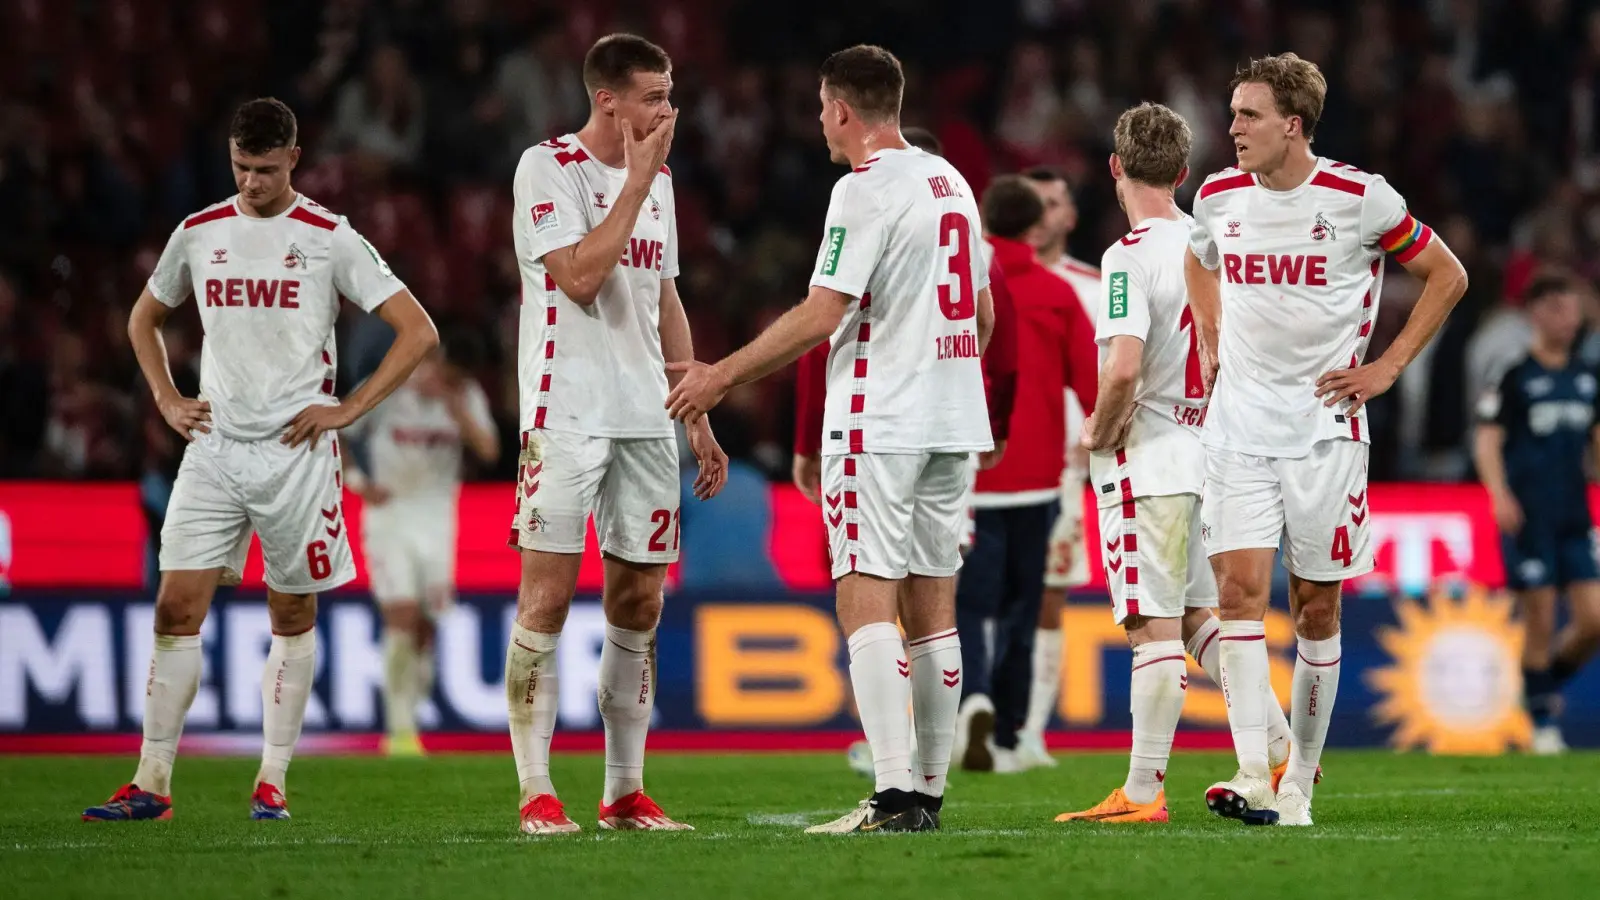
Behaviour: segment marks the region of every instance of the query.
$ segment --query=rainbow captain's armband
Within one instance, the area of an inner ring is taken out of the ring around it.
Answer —
[[[1408,262],[1423,250],[1433,239],[1433,230],[1413,217],[1408,210],[1399,224],[1382,235],[1378,242],[1384,252],[1394,256],[1397,261],[1403,264]]]

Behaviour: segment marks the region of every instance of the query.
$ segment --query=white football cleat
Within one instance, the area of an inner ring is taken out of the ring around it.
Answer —
[[[1059,764],[1049,753],[1045,745],[1042,734],[1030,732],[1018,732],[1017,754],[1025,768],[1052,768]]]
[[[991,700],[981,693],[968,696],[961,704],[958,711],[955,740],[952,750],[952,760],[958,760],[961,768],[968,771],[993,771],[995,763],[989,748],[995,721],[995,711]]]
[[[1311,826],[1313,822],[1311,814],[1311,799],[1299,783],[1285,780],[1275,798],[1274,807],[1279,817],[1277,822],[1278,826]]]
[[[1249,775],[1240,770],[1230,781],[1215,784],[1206,791],[1206,804],[1213,813],[1228,818],[1238,819],[1248,825],[1270,825],[1278,823],[1279,814],[1274,808],[1276,799],[1268,779]]]
[[[986,739],[986,748],[993,762],[993,771],[997,774],[1017,774],[1026,771],[1028,767],[1025,763],[1018,748],[1003,748],[996,745],[992,738]]]
[[[1532,736],[1531,751],[1534,756],[1552,756],[1564,754],[1569,750],[1558,725],[1551,724],[1534,728]]]

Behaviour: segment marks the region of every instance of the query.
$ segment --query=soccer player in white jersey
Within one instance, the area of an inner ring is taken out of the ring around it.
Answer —
[[[384,749],[388,755],[415,756],[423,752],[417,734],[416,706],[431,695],[434,676],[434,621],[453,604],[458,501],[464,448],[484,463],[492,463],[500,454],[495,425],[484,390],[440,348],[419,364],[409,380],[346,433],[351,445],[344,456],[346,484],[363,499],[362,537],[372,594],[383,616],[385,736]]]
[[[1124,112],[1116,124],[1110,167],[1118,199],[1133,230],[1103,253],[1097,340],[1101,348],[1099,398],[1095,414],[1085,421],[1082,445],[1092,451],[1089,476],[1098,502],[1105,571],[1116,622],[1124,627],[1133,650],[1131,677],[1132,751],[1128,778],[1110,796],[1089,810],[1057,816],[1057,821],[1168,822],[1163,780],[1186,692],[1186,649],[1219,684],[1215,581],[1200,539],[1200,502],[1205,456],[1198,432],[1207,406],[1195,333],[1185,291],[1183,259],[1192,223],[1175,204],[1174,192],[1189,175],[1186,163],[1192,140],[1187,122],[1167,107],[1146,103]],[[1273,745],[1282,764],[1287,758],[1288,725],[1274,698]]]
[[[1088,453],[1080,444],[1084,414],[1076,394],[1069,389],[1065,391],[1067,463],[1061,477],[1060,510],[1051,530],[1038,626],[1035,635],[1027,718],[1018,736],[1017,758],[1026,767],[1054,767],[1056,763],[1046,750],[1043,735],[1057,704],[1061,678],[1062,650],[1061,616],[1069,589],[1088,584],[1089,574],[1083,524],[1083,489],[1088,473]],[[1095,321],[1100,285],[1100,270],[1067,254],[1066,244],[1078,221],[1078,212],[1064,173],[1052,166],[1036,166],[1022,174],[1044,203],[1045,211],[1036,248],[1039,261],[1070,285],[1082,304],[1091,322]]]
[[[875,767],[875,794],[849,814],[813,832],[937,830],[963,673],[953,605],[970,454],[992,449],[979,357],[994,323],[977,204],[966,181],[947,161],[907,145],[898,126],[904,79],[898,59],[880,47],[861,45],[832,54],[821,69],[821,124],[833,160],[853,167],[834,187],[810,294],[751,343],[713,366],[697,363],[674,367],[687,373],[668,399],[673,416],[695,421],[733,386],[774,372],[831,334],[821,485],[828,522],[840,625],[848,638],[851,680]],[[895,623],[897,586],[909,580],[905,644]],[[920,779],[914,781],[909,746],[913,696]]]
[[[356,574],[342,515],[338,430],[351,424],[394,391],[438,340],[430,318],[397,277],[348,222],[293,190],[289,178],[300,156],[293,113],[275,98],[243,103],[231,122],[229,148],[238,194],[189,217],[175,229],[130,317],[128,335],[162,416],[188,443],[162,528],[153,656],[146,688],[141,756],[134,778],[103,805],[84,811],[84,820],[170,819],[172,766],[186,714],[201,681],[201,629],[216,587],[225,575],[236,584],[254,532],[262,543],[272,637],[262,681],[264,748],[250,807],[253,819],[288,819],[283,787],[314,679],[316,595],[350,581]],[[371,378],[342,402],[334,396],[336,321],[340,295],[391,324],[397,337]],[[203,326],[201,396],[184,399],[173,384],[160,332],[163,322],[193,291]]]
[[[1186,277],[1202,350],[1203,376],[1216,378],[1202,435],[1208,451],[1202,529],[1220,589],[1223,687],[1240,768],[1235,778],[1208,789],[1207,804],[1219,814],[1255,822],[1275,808],[1283,825],[1310,825],[1310,796],[1337,691],[1340,666],[1339,595],[1343,581],[1373,568],[1367,488],[1368,429],[1362,406],[1387,390],[1437,331],[1465,289],[1467,274],[1443,242],[1411,215],[1400,195],[1382,177],[1316,156],[1311,145],[1327,86],[1316,64],[1285,54],[1250,61],[1233,79],[1231,129],[1239,165],[1209,177],[1197,195]],[[1271,570],[1281,537],[1290,578],[1290,608],[1299,640],[1291,703],[1292,755],[1276,795],[1269,781],[1266,730],[1268,659],[1262,623],[1270,600]],[[1381,292],[1386,255],[1424,282],[1405,327],[1379,359],[1364,360]]]
[[[674,192],[667,157],[678,112],[671,107],[672,64],[663,49],[635,35],[617,34],[601,38],[584,58],[583,77],[591,99],[591,117],[581,130],[527,149],[515,173],[514,239],[522,280],[519,368],[522,430],[516,508],[510,543],[521,550],[521,581],[505,672],[510,731],[521,790],[521,829],[534,834],[576,832],[549,777],[549,755],[558,695],[555,649],[576,588],[589,517],[592,513],[604,561],[603,606],[607,624],[599,665],[599,709],[606,735],[604,787],[597,820],[603,829],[688,830],[668,817],[643,789],[644,750],[656,689],[656,633],[667,566],[678,558],[679,484],[676,440],[664,406],[669,386],[665,363],[693,359],[690,330],[675,283],[679,271]],[[688,442],[701,465],[694,493],[703,500],[718,493],[726,479],[727,460],[703,419],[687,429]]]

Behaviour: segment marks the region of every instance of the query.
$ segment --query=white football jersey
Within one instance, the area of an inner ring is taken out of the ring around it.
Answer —
[[[1409,214],[1403,199],[1382,177],[1320,158],[1311,177],[1291,191],[1271,191],[1259,185],[1254,175],[1229,168],[1208,178],[1195,199],[1191,250],[1209,268],[1221,267],[1222,308],[1218,375],[1202,435],[1206,445],[1262,457],[1303,458],[1317,441],[1328,439],[1370,441],[1364,415],[1346,416],[1344,407],[1327,408],[1315,394],[1315,380],[1330,371],[1362,364],[1381,293],[1385,252],[1406,263],[1431,242],[1433,233]]]
[[[1064,253],[1059,260],[1047,266],[1052,272],[1068,282],[1078,296],[1091,323],[1097,320],[1097,299],[1100,295],[1101,271]],[[1069,459],[1079,443],[1085,418],[1082,407],[1074,391],[1065,389],[1066,445]]]
[[[1103,253],[1102,280],[1096,338],[1104,364],[1112,337],[1125,334],[1144,341],[1140,374],[1135,389],[1133,418],[1125,445],[1119,452],[1097,452],[1091,455],[1091,475],[1100,507],[1124,501],[1121,479],[1125,479],[1133,497],[1199,494],[1203,485],[1204,451],[1199,434],[1206,405],[1195,328],[1188,304],[1184,276],[1184,256],[1193,223],[1186,217],[1179,219],[1148,218]]]
[[[833,190],[812,284],[856,297],[831,339],[822,449],[825,455],[868,452],[897,453],[985,451],[992,448],[978,347],[976,297],[989,283],[978,208],[970,186],[945,159],[912,148],[884,150],[839,180]]]
[[[391,491],[399,500],[413,497],[434,499],[454,497],[460,486],[464,438],[444,398],[427,396],[407,382],[401,386],[347,432],[366,440],[370,481]],[[468,416],[481,427],[494,431],[494,422],[485,393],[475,381],[466,382],[464,400]]]
[[[603,283],[592,306],[577,305],[562,292],[541,262],[546,254],[578,243],[607,217],[626,180],[627,170],[603,165],[572,134],[526,149],[514,177],[514,240],[522,283],[518,365],[522,429],[549,428],[591,436],[621,438],[671,437],[674,432],[664,405],[668,387],[659,333],[661,280],[675,278],[679,272],[674,192],[668,169],[658,172],[619,261]]]
[[[369,313],[405,287],[380,256],[346,221],[300,194],[286,211],[269,219],[243,214],[235,197],[188,217],[172,234],[147,285],[153,297],[173,308],[195,293],[204,333],[201,351],[201,397],[210,401],[213,429],[232,440],[251,441],[277,437],[296,415],[311,405],[333,405],[336,366],[335,327],[341,294]]]

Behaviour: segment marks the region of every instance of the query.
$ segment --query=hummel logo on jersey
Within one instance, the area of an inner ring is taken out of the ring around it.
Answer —
[[[212,264],[223,264],[227,262],[227,250],[223,248],[213,250]]]
[[[832,276],[836,274],[839,260],[846,237],[846,227],[833,227],[829,229],[826,250],[822,265],[821,274],[825,276]]]
[[[1241,223],[1238,221],[1230,221],[1226,223],[1226,231],[1223,237],[1228,237],[1233,238],[1241,236],[1240,231]]]
[[[1326,220],[1324,216],[1319,211],[1316,215],[1310,234],[1311,238],[1318,241],[1327,240],[1336,240],[1336,228]]]
[[[1109,277],[1109,304],[1108,317],[1112,319],[1124,318],[1127,314],[1127,272],[1112,272]]]
[[[286,268],[294,268],[298,267],[304,269],[307,264],[307,258],[303,252],[295,245],[291,244],[284,258],[284,264]]]
[[[605,202],[605,192],[594,192],[595,204],[596,208],[605,209],[609,207]]]

